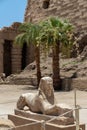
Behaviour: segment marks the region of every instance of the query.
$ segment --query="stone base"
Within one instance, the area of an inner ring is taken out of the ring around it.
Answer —
[[[15,110],[15,115],[8,115],[8,119],[10,119],[15,125],[16,126],[8,130],[33,130],[31,129],[36,130],[44,130],[44,126],[45,128],[45,130],[49,130],[47,129],[54,130],[76,130],[76,126],[75,124],[67,125],[61,123],[60,120],[58,122],[58,119],[56,119],[48,123],[49,120],[53,118],[53,116],[42,115],[42,114],[31,113],[19,110]],[[85,126],[84,124],[80,124],[80,128],[82,128],[82,130],[85,130]],[[63,118],[67,118],[65,117],[62,118],[63,121]],[[58,123],[60,122],[60,124]]]
[[[30,111],[26,111],[26,112],[22,110],[15,110],[15,114],[22,117],[25,117],[37,120],[38,121],[45,120],[43,121],[48,121],[53,118],[57,116],[52,116],[41,114],[34,113]],[[66,117],[62,116],[64,117],[59,117],[52,121],[51,122],[52,124],[63,125],[67,125],[74,124],[74,117],[69,118],[71,117]]]
[[[73,121],[74,123],[74,118],[64,117],[60,117],[58,118],[57,118],[54,120],[50,122],[50,123],[58,125],[62,125],[67,126],[65,125],[70,125],[74,124]]]
[[[11,120],[1,118],[0,121],[0,130],[3,130],[14,127],[15,126]]]

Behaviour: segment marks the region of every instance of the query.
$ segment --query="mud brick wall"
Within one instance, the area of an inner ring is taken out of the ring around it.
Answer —
[[[67,19],[76,27],[76,31],[85,31],[83,30],[87,31],[87,0],[28,0],[27,3],[27,5],[25,15],[24,21],[29,22],[29,21],[36,22],[41,21],[43,19],[48,17],[49,16],[57,16],[61,18]],[[49,6],[48,7],[44,9],[44,1],[45,1],[49,2]]]

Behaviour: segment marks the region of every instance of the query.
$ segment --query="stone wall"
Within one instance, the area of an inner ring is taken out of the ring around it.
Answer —
[[[30,63],[33,61],[34,57],[31,52],[32,52],[33,47],[31,46],[28,47],[26,44],[25,48],[26,47],[24,51],[23,52],[23,48],[18,45],[15,45],[14,42],[15,37],[19,34],[18,28],[21,23],[16,22],[14,23],[9,27],[5,27],[0,30],[0,73],[6,73],[7,76],[12,73],[17,73],[21,71],[21,70],[25,68],[23,68],[25,65],[25,67]],[[22,64],[24,64],[23,67],[22,66]],[[25,51],[26,49],[26,53]]]
[[[3,73],[3,41],[4,40],[0,39],[0,73]]]
[[[29,22],[29,21],[36,22],[41,21],[43,19],[48,17],[49,16],[57,16],[61,18],[67,19],[76,27],[76,31],[87,31],[87,0],[28,0],[27,3],[27,5],[25,15],[24,21]]]
[[[15,46],[13,43],[11,55],[12,59],[12,73],[20,72],[21,70],[21,61],[22,55],[21,54],[22,48],[19,46]]]
[[[12,73],[18,71],[17,70],[17,67],[20,65],[18,64],[20,63],[16,62],[17,59],[18,57],[19,59],[18,54],[15,60],[14,57],[15,56],[14,53],[15,53],[14,46],[13,42],[15,38],[19,33],[17,29],[19,27],[20,23],[14,23],[9,27],[3,27],[0,31],[0,67],[1,65],[0,69],[0,73],[1,73],[5,72],[5,68],[3,67],[8,66],[9,68],[9,62],[8,64],[9,60],[10,57],[11,62],[12,66],[11,64],[11,71]],[[5,45],[8,44],[7,47],[10,43],[11,44],[11,55],[8,54],[10,54],[9,51],[6,55],[6,52],[8,48],[9,47],[5,48],[4,49],[4,45]],[[16,50],[19,52],[20,52],[20,50]],[[8,41],[9,43],[5,42]],[[15,61],[16,63],[15,65]],[[18,68],[20,70],[22,69],[20,69]],[[14,70],[15,68],[15,71]]]

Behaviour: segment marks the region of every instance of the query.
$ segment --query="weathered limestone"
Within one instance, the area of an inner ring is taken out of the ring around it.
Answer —
[[[8,130],[8,128],[11,128],[15,126],[13,122],[12,121],[7,119],[2,119],[1,117],[0,122],[0,130]]]
[[[17,59],[18,54],[17,56],[16,54],[16,58],[14,62],[13,59],[13,52],[14,54],[13,46],[13,42],[15,38],[19,33],[18,28],[21,23],[16,23],[18,22],[14,23],[9,27],[5,27],[0,30],[0,67],[1,65],[0,69],[0,73],[4,73],[2,72],[6,73],[6,77],[7,76],[12,73],[14,73],[13,67],[16,68],[16,72],[15,70],[16,73],[18,69],[19,69],[20,72],[21,68],[18,68],[17,70],[18,65],[19,67],[19,63],[17,63],[16,62],[15,67],[14,66],[14,64]],[[6,69],[7,70],[9,71],[7,73]],[[7,68],[6,67],[7,65]]]
[[[42,77],[39,85],[39,89],[37,90],[39,90],[39,94],[43,96],[43,99],[46,99],[49,103],[53,105],[55,103],[54,90],[53,86],[52,79],[51,77],[43,77],[43,79]]]
[[[61,18],[67,19],[72,23],[73,23],[76,28],[76,30],[81,31],[79,32],[86,31],[87,31],[87,10],[86,12],[87,8],[87,1],[85,0],[78,0],[80,1],[75,0],[69,1],[71,0],[36,0],[38,1],[34,0],[28,0],[25,14],[25,21],[28,22],[30,21],[35,22],[41,21],[41,20],[50,16],[57,16]]]
[[[13,73],[17,73],[24,69],[26,66],[34,60],[34,55],[32,55],[33,47],[32,45],[28,47],[25,42],[25,45],[22,47],[21,47],[18,45],[14,44],[14,40],[16,36],[20,33],[18,29],[21,24],[22,23],[16,22],[14,23],[9,27],[3,27],[0,31],[0,73],[5,73],[6,75],[7,76]]]
[[[68,120],[72,118],[72,120],[70,120],[71,125],[73,122],[74,124],[73,112],[71,112],[71,109],[68,105],[64,104],[66,105],[62,104],[56,104],[54,94],[54,92],[52,80],[50,77],[43,77],[40,82],[39,88],[37,93],[36,94],[32,93],[26,93],[21,95],[18,100],[17,104],[17,108],[21,110],[24,109],[25,106],[27,106],[31,112],[40,113],[42,113],[46,115],[50,115],[57,116],[65,113],[69,111],[70,111],[70,112],[63,116],[66,117],[65,119],[64,117],[62,121],[66,122],[67,125]],[[58,119],[61,120],[61,119],[62,118]]]
[[[13,130],[32,130],[30,129],[37,130],[45,130],[43,129],[48,130],[76,130],[76,124],[64,125],[58,124],[58,119],[52,121],[48,123],[49,120],[53,118],[50,116],[44,115],[33,113],[29,113],[26,111],[16,110],[16,111],[15,115],[8,115],[8,119],[12,120],[12,121],[15,125],[15,127],[10,129]],[[85,126],[84,124],[80,124],[80,128],[82,128],[82,130],[85,130]],[[62,119],[62,121],[64,117],[65,118],[64,116]],[[62,123],[64,123],[63,121]]]
[[[38,92],[36,94],[32,93],[30,93],[22,94],[19,98],[18,102],[17,103],[17,107],[18,109],[22,109],[26,106],[28,106],[31,111],[34,112],[41,112],[45,114],[50,114],[52,115],[55,111],[55,116],[57,113],[56,106],[54,104],[54,100],[55,102],[54,97],[54,90],[52,84],[52,79],[49,77],[45,77],[41,79]]]

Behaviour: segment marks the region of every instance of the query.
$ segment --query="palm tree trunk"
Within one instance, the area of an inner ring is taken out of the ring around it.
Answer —
[[[37,70],[37,85],[38,87],[40,82],[41,76],[40,63],[40,51],[39,47],[35,47],[35,57]]]
[[[61,86],[60,85],[60,74],[59,61],[59,43],[57,43],[53,48],[53,85],[55,90],[60,90]]]

